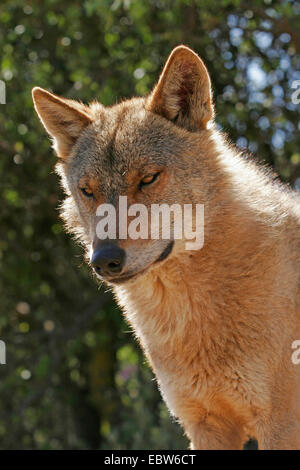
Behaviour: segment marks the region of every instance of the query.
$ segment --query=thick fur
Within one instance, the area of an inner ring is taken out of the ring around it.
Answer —
[[[138,202],[149,206],[153,203],[203,203],[205,207],[205,243],[200,251],[185,251],[184,242],[176,239],[172,253],[163,262],[155,262],[166,246],[167,240],[119,240],[118,244],[126,250],[125,273],[137,275],[126,283],[107,278],[156,375],[161,392],[172,414],[178,418],[190,439],[192,449],[240,449],[250,436],[257,438],[260,449],[300,449],[300,367],[291,363],[292,342],[300,338],[300,200],[298,195],[275,181],[273,175],[241,156],[215,128],[209,76],[203,63],[190,49],[180,46],[172,52],[158,83],[149,97],[133,99],[108,108],[96,103],[86,106],[65,100],[38,88],[33,91],[36,109],[44,125],[51,136],[60,159],[58,170],[68,197],[63,205],[62,214],[69,230],[79,238],[89,254],[95,244],[96,207],[103,202],[117,202],[118,195],[127,195],[129,203]],[[143,190],[136,189],[141,176],[158,169],[162,172],[158,183]],[[94,201],[87,200],[78,189],[83,185],[94,193]]]

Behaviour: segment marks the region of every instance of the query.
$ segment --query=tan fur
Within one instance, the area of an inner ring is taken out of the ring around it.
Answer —
[[[250,436],[257,438],[260,449],[300,449],[300,367],[291,362],[291,343],[300,337],[300,197],[276,182],[271,174],[240,155],[214,127],[209,76],[203,63],[190,49],[181,46],[172,53],[155,90],[145,99],[133,99],[109,108],[96,104],[78,109],[68,100],[54,108],[55,99],[42,90],[34,92],[35,106],[50,136],[62,140],[57,152],[61,158],[58,169],[68,196],[63,209],[63,216],[70,231],[76,234],[89,252],[95,243],[95,209],[100,202],[116,202],[118,195],[127,195],[130,203],[141,202],[147,206],[153,203],[203,203],[205,207],[205,243],[200,251],[185,251],[184,240],[176,241],[172,252],[163,262],[155,262],[166,245],[166,240],[118,240],[119,245],[126,250],[125,273],[136,274],[133,279],[123,283],[113,279],[106,279],[113,289],[156,375],[161,392],[172,414],[180,420],[195,449],[240,449]],[[162,169],[162,176],[156,184],[142,191],[136,188],[142,176],[157,168]],[[73,122],[78,136],[72,147],[61,126],[64,111],[68,122]],[[85,200],[78,188],[82,184],[94,193],[94,201]]]

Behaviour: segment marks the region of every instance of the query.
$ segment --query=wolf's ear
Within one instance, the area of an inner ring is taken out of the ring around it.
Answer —
[[[35,109],[40,119],[46,130],[54,140],[54,148],[60,158],[66,158],[83,129],[92,122],[92,118],[88,115],[89,111],[87,107],[80,103],[72,100],[61,98],[39,87],[34,87],[32,93]]]
[[[197,54],[187,47],[183,46],[178,46],[171,53],[165,65],[158,82],[153,91],[148,99],[146,106],[148,110],[157,113],[174,122],[178,125],[192,131],[205,128],[207,124],[214,116],[210,77],[204,64]]]

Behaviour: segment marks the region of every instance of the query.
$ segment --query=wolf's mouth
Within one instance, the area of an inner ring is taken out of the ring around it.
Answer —
[[[164,260],[168,257],[172,250],[174,245],[174,241],[171,241],[155,262],[156,263]]]
[[[105,280],[112,284],[122,284],[130,280],[136,279],[136,278],[145,273],[152,264],[155,264],[164,260],[169,256],[172,250],[174,245],[174,241],[171,241],[163,251],[159,257],[149,266],[142,270],[136,273],[129,275],[125,275],[110,279]]]

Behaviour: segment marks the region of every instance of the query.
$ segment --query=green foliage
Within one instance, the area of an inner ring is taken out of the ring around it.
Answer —
[[[0,338],[7,343],[7,365],[0,366],[1,399],[0,404],[0,448],[14,449],[95,448],[133,449],[185,448],[187,444],[179,425],[172,421],[160,397],[153,375],[109,294],[97,287],[88,270],[83,264],[81,250],[64,232],[56,210],[62,195],[57,178],[52,172],[55,161],[49,143],[32,108],[31,88],[36,85],[51,89],[58,94],[87,101],[96,98],[108,106],[120,99],[149,92],[157,78],[163,62],[175,44],[184,43],[195,49],[205,61],[212,76],[218,122],[241,147],[251,151],[253,156],[272,165],[284,180],[294,183],[300,176],[299,135],[299,106],[291,103],[292,81],[299,79],[299,4],[293,1],[195,0],[44,0],[2,0],[0,7],[0,79],[6,83],[7,105],[0,105],[0,180],[1,206],[0,258],[1,284]]]

